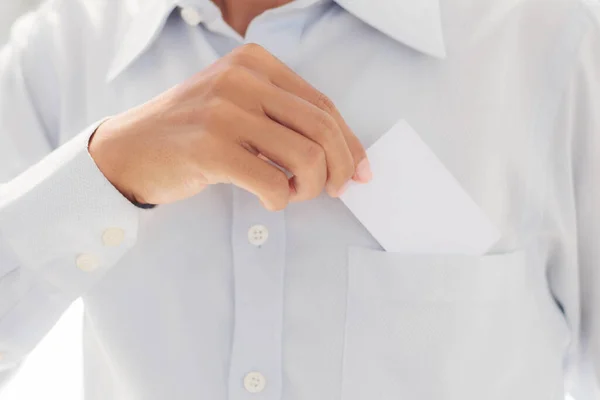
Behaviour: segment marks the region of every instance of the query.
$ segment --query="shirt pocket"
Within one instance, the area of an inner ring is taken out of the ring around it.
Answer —
[[[361,248],[349,248],[349,272],[343,368],[342,400],[384,399],[447,400],[564,399],[562,369],[563,355],[568,338],[564,319],[545,286],[531,268],[525,251],[479,257],[455,255],[411,255],[385,252]]]

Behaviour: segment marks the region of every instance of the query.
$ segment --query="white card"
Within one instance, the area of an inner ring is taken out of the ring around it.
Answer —
[[[373,180],[365,185],[352,183],[341,199],[386,251],[419,254],[452,254],[483,255],[500,239],[500,232],[460,185],[437,157],[405,121],[400,121],[367,150],[373,172]]]

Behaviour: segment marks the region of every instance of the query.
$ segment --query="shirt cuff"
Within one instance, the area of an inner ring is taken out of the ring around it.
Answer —
[[[87,290],[134,245],[137,235],[140,210],[125,198],[104,176],[88,153],[89,139],[101,122],[90,127],[13,180],[0,187],[0,233],[16,256],[20,267],[32,273],[38,278],[65,293],[78,297]]]

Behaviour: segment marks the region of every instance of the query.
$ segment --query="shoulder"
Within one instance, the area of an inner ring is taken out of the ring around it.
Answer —
[[[50,128],[59,125],[48,121],[55,120],[59,114],[58,108],[82,99],[86,91],[91,91],[90,85],[103,83],[106,71],[118,49],[122,46],[123,38],[131,25],[131,21],[150,3],[163,0],[47,0],[37,9],[22,17],[13,25],[8,43],[0,53],[0,75],[10,70],[12,75],[24,80],[33,102]]]
[[[566,57],[589,36],[600,36],[600,0],[440,0],[442,7],[442,14],[449,44],[459,50],[475,52],[482,48],[486,48],[505,53],[507,57],[515,56],[515,61],[530,60],[544,62],[544,57],[554,57],[554,61],[561,62],[560,58]]]
[[[600,0],[453,0],[440,0],[446,23],[453,26],[467,22],[470,27],[489,30],[500,29],[519,29],[518,33],[526,35],[544,34],[555,32],[578,19],[586,24],[592,20],[599,20],[600,10]]]
[[[131,22],[144,6],[150,3],[162,0],[121,0],[117,1],[105,0],[49,0],[37,9],[18,20],[12,28],[10,44],[19,47],[24,47],[27,52],[31,49],[44,48],[53,50],[59,54],[84,53],[92,51],[106,50],[106,45],[113,43],[124,34]]]
[[[112,59],[119,48],[134,19],[147,7],[165,0],[48,0],[36,10],[26,15],[16,22],[11,31],[9,46],[12,53],[19,57],[25,72],[30,76],[37,75],[42,65],[47,70],[53,70],[59,81],[61,75],[69,74],[69,79],[74,79],[73,71],[77,71],[77,76],[91,78],[86,74],[100,73]]]

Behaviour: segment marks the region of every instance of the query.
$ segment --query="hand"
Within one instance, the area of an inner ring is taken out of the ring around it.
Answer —
[[[325,189],[330,196],[340,196],[350,178],[363,183],[371,180],[371,172],[364,148],[345,122],[331,101],[259,45],[249,44],[237,49],[185,82],[165,92],[147,103],[108,120],[100,126],[90,142],[90,154],[109,181],[129,199],[140,203],[165,204],[191,197],[211,184],[230,183],[254,193],[268,210],[281,210],[290,202],[304,201],[316,197]],[[290,180],[278,165],[293,175]]]

